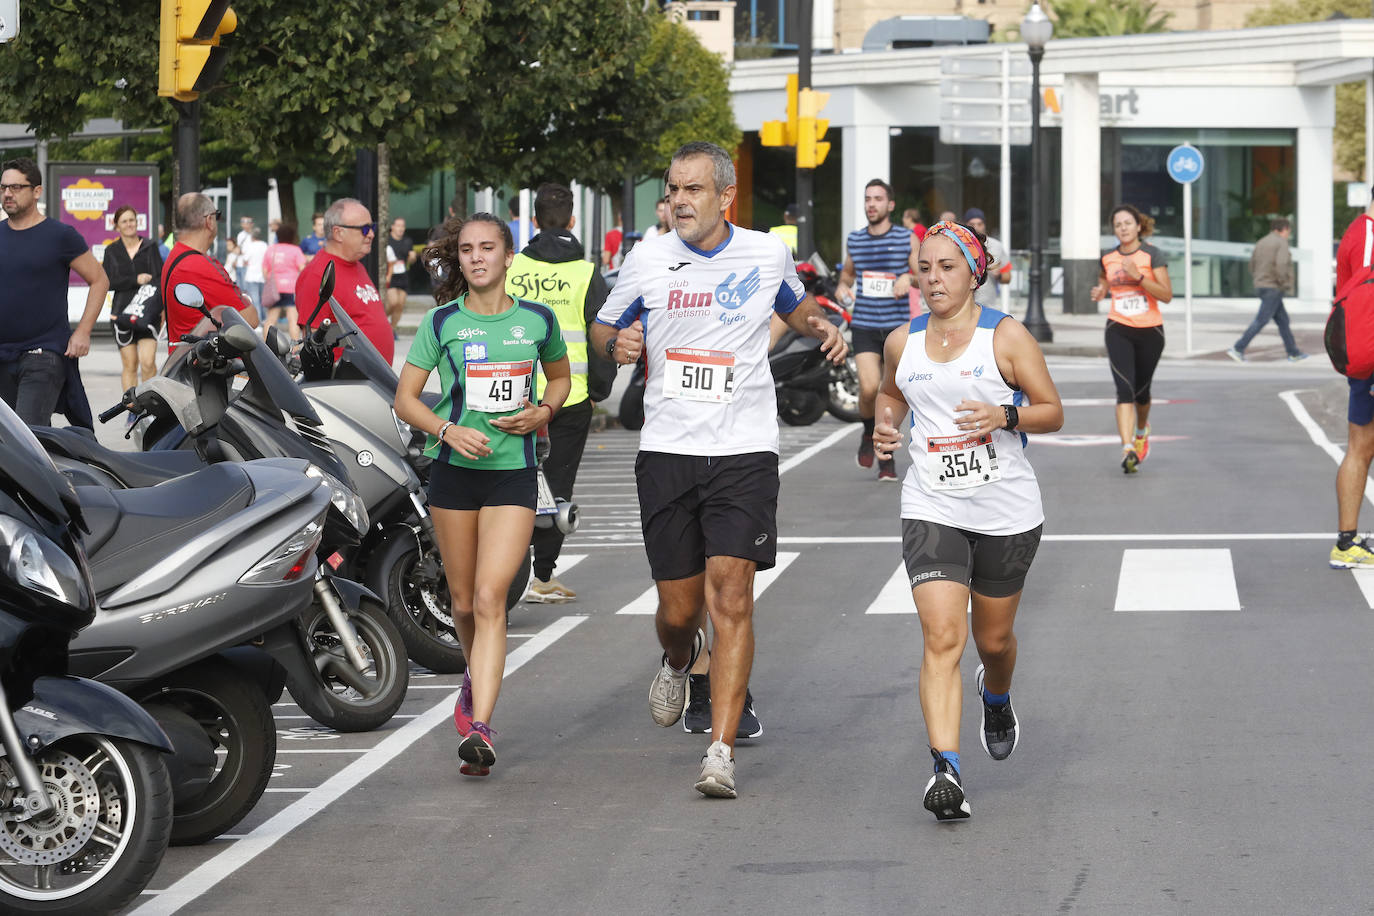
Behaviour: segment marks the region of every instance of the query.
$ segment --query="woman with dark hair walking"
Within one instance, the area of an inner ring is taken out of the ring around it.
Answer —
[[[463,775],[487,775],[495,759],[490,723],[503,678],[506,650],[505,596],[530,544],[536,508],[535,431],[554,417],[570,390],[570,368],[557,320],[549,307],[506,294],[506,275],[515,253],[509,227],[491,214],[479,213],[465,220],[451,219],[425,251],[424,261],[443,270],[434,293],[438,306],[425,315],[401,372],[395,403],[396,414],[405,422],[431,433],[424,453],[433,459],[428,499],[450,590],[455,628],[468,663],[455,711]],[[437,367],[443,396],[433,411],[419,399],[425,384]],[[547,381],[544,392],[537,391],[538,362]]]
[[[161,329],[163,309],[158,287],[163,261],[156,242],[138,234],[137,213],[133,207],[124,205],[115,212],[114,223],[120,237],[105,247],[103,263],[112,291],[111,320],[121,362],[121,387],[125,391],[156,374],[156,342]]]

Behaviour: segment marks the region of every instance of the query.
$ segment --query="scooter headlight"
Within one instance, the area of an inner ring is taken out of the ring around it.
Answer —
[[[8,516],[0,516],[0,556],[3,560],[6,574],[19,585],[59,600],[75,608],[88,609],[92,606],[91,592],[86,578],[77,564],[68,554],[46,536]]]
[[[370,524],[365,506],[354,490],[316,465],[312,464],[306,468],[306,475],[326,482],[330,487],[332,504],[353,524],[359,535],[365,534]]]

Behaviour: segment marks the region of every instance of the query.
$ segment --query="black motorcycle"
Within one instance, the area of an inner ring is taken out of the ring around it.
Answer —
[[[146,887],[163,858],[172,828],[172,792],[164,756],[172,747],[152,717],[124,694],[92,681],[68,676],[68,641],[95,618],[94,589],[78,537],[84,523],[74,490],[48,459],[28,429],[8,407],[0,403],[0,593],[0,853],[0,908],[6,912],[83,914],[113,911],[126,905]]]

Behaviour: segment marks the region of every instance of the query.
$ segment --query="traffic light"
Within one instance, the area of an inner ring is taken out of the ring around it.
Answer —
[[[237,19],[227,0],[161,0],[158,95],[186,102],[192,101],[217,81],[224,68],[226,50],[220,46],[220,38],[236,29]]]
[[[786,81],[787,97],[787,121],[767,121],[763,123],[760,134],[760,143],[765,146],[796,146],[798,134],[797,116],[798,108],[798,78],[796,74],[789,74]]]
[[[831,144],[822,139],[828,130],[829,120],[816,117],[828,102],[831,93],[804,89],[799,93],[797,113],[797,168],[815,169],[824,162],[828,154]]]

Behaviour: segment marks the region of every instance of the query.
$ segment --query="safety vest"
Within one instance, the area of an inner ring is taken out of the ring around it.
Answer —
[[[798,239],[798,226],[791,224],[786,224],[772,227],[768,230],[770,234],[774,235],[783,240],[795,257],[797,255]]]
[[[584,312],[585,297],[593,275],[594,265],[588,261],[545,262],[519,252],[507,272],[506,292],[513,296],[545,304],[552,309],[558,321],[567,350],[571,376],[571,389],[563,406],[572,406],[588,398],[588,358],[586,320]],[[540,392],[545,388],[546,381],[541,371],[538,380]]]

